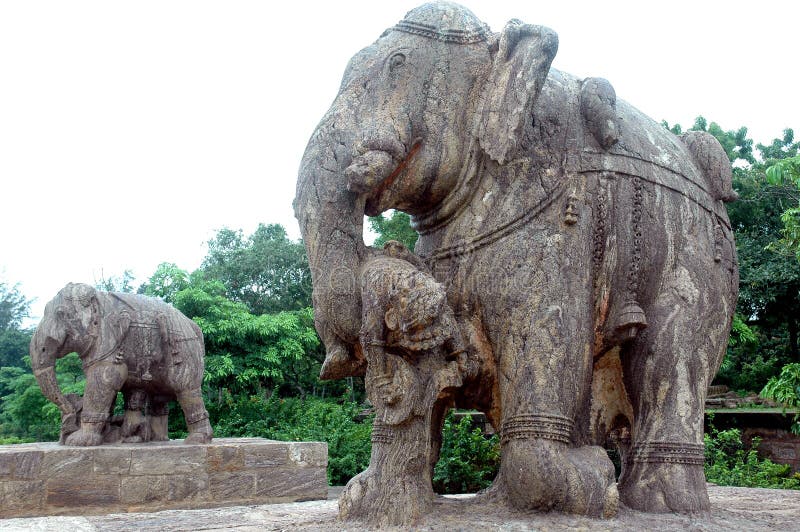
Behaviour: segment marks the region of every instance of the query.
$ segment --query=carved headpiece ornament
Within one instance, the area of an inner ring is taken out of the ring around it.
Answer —
[[[393,30],[421,36],[443,42],[458,44],[473,44],[486,41],[491,32],[490,28],[482,22],[470,11],[462,6],[448,2],[434,2],[423,5],[408,12],[403,20],[394,26]]]

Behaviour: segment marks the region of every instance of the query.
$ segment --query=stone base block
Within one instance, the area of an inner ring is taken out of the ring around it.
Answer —
[[[151,511],[173,508],[199,508],[232,505],[303,501],[327,498],[327,444],[318,442],[284,442],[255,438],[220,438],[207,445],[187,445],[180,441],[106,445],[99,447],[82,448],[61,446],[56,443],[40,443],[0,446],[0,517],[97,514],[125,511]]]

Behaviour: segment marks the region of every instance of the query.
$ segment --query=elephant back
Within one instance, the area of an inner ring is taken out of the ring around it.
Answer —
[[[727,223],[728,217],[722,201],[729,201],[734,198],[730,182],[730,168],[721,147],[713,137],[704,132],[692,132],[679,138],[666,128],[623,100],[614,101],[618,129],[615,142],[603,145],[580,114],[582,80],[552,68],[534,110],[528,152],[534,154],[538,164],[545,167],[561,167],[561,172],[550,173],[560,180],[565,175],[604,172],[634,176],[685,196]],[[543,155],[552,161],[540,161]]]
[[[101,360],[113,358],[120,362],[124,359],[129,368],[136,368],[142,360],[150,360],[160,364],[177,365],[182,364],[189,355],[191,365],[203,367],[204,346],[202,333],[196,324],[173,307],[156,298],[133,294],[109,292],[97,294],[101,304],[101,331],[100,346],[92,356],[84,360],[84,364],[92,364]],[[144,369],[141,373],[145,380],[149,380],[148,370]]]

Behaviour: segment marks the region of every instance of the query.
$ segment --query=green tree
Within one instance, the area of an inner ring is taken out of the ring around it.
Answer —
[[[800,363],[792,363],[784,365],[779,375],[771,378],[767,384],[761,392],[761,396],[773,399],[787,406],[796,408],[800,407]],[[796,434],[800,434],[800,413],[794,413],[794,422],[790,430]]]
[[[22,328],[22,322],[29,314],[30,305],[31,301],[19,292],[19,285],[10,285],[0,280],[0,367],[12,366],[17,367],[24,367],[23,357],[27,355],[31,336],[31,331]]]
[[[159,297],[167,302],[172,303],[177,293],[189,287],[189,274],[173,263],[163,262],[158,265],[156,270],[147,281],[139,288],[138,292],[145,295]]]
[[[776,186],[788,186],[792,193],[793,204],[785,209],[781,215],[781,220],[783,224],[783,235],[779,242],[773,247],[777,249],[782,249],[793,255],[800,261],[800,157],[796,155],[776,161],[765,170],[769,183]],[[778,152],[771,150],[774,155],[797,153],[797,143],[794,143],[791,149]],[[785,130],[788,134],[784,136],[784,141],[792,141],[792,130]]]
[[[31,302],[23,295],[19,292],[19,285],[9,286],[5,281],[0,281],[0,330],[5,330],[13,328],[19,328],[23,319],[28,316]]]
[[[0,405],[0,437],[16,437],[31,441],[52,441],[58,439],[60,429],[61,415],[57,406],[44,397],[30,369],[30,357],[25,357],[27,368],[11,367],[0,368],[0,391],[3,395]],[[64,393],[72,393],[83,394],[85,382],[81,361],[75,352],[56,361],[57,382]]]
[[[382,214],[369,218],[370,228],[379,235],[374,242],[374,246],[381,247],[389,240],[396,240],[404,244],[408,249],[413,250],[418,237],[417,232],[410,226],[410,216],[404,212],[395,210],[387,217]]]
[[[783,136],[780,138],[775,138],[770,145],[757,144],[757,147],[762,157],[768,164],[772,161],[780,160],[794,157],[798,155],[798,149],[800,149],[800,142],[795,142],[793,129],[788,128],[783,131]]]
[[[252,235],[245,237],[241,230],[221,229],[208,244],[208,253],[201,268],[211,278],[220,280],[224,284],[228,298],[245,304],[250,311],[256,314],[300,309],[311,306],[311,280],[308,262],[303,244],[289,239],[284,228],[277,224],[268,225],[260,224]]]
[[[205,364],[206,368],[205,383],[219,394],[224,388],[233,394],[265,394],[283,386],[290,387],[303,394],[308,392],[300,381],[291,378],[295,364],[307,364],[320,344],[314,328],[311,309],[306,309],[259,315],[254,314],[242,303],[228,299],[225,293],[225,288],[219,280],[204,280],[202,272],[197,272],[191,276],[189,286],[175,295],[173,305],[199,325],[205,337],[206,355]],[[315,362],[314,375],[319,373],[319,362]]]
[[[135,277],[132,271],[127,269],[119,276],[112,276],[107,278],[101,274],[100,280],[95,282],[95,288],[105,291],[126,293],[130,293],[134,291],[133,282]]]

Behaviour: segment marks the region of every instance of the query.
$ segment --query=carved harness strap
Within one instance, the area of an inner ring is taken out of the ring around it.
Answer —
[[[567,187],[566,180],[561,180],[551,189],[539,203],[515,218],[500,225],[488,231],[479,234],[474,237],[462,241],[454,245],[441,248],[424,258],[429,266],[439,260],[468,254],[493,243],[517,231],[526,225],[556,201],[561,198]]]

